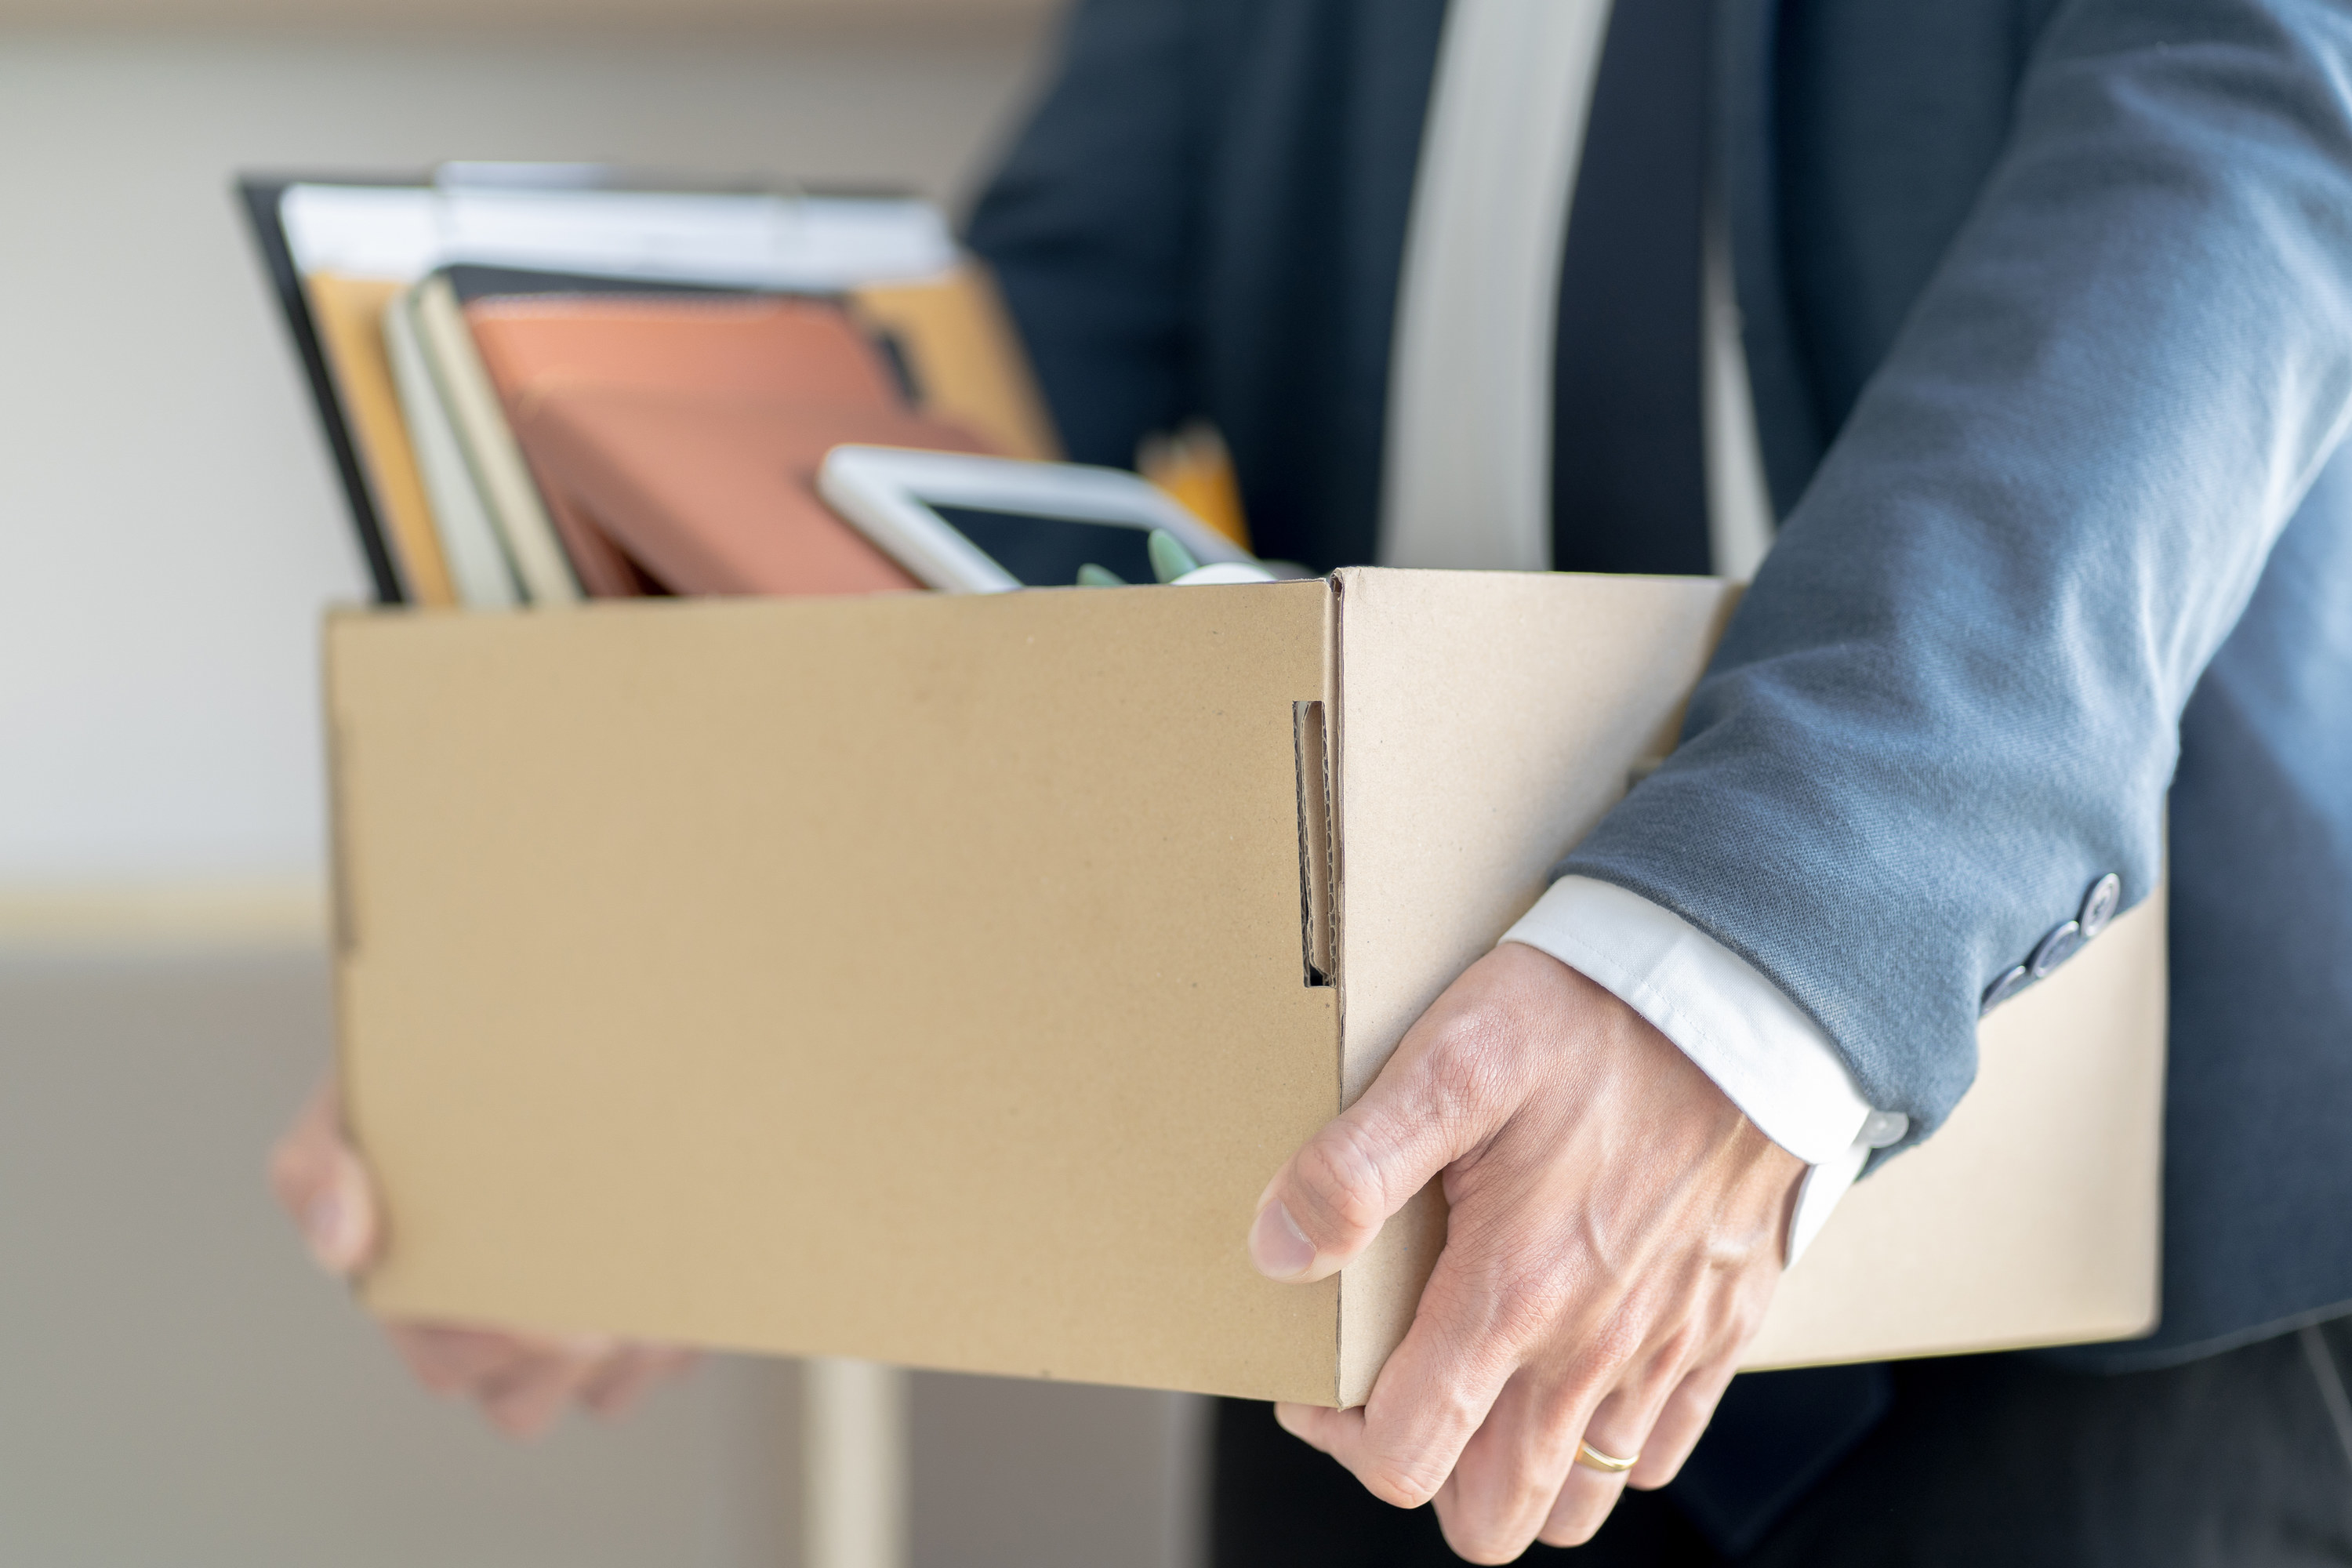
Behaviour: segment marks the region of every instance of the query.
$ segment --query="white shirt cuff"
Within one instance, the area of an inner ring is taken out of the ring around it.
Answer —
[[[1615,994],[1665,1035],[1771,1140],[1811,1166],[1790,1228],[1788,1260],[1793,1262],[1854,1179],[1871,1150],[1897,1142],[1908,1127],[1901,1113],[1879,1113],[1864,1099],[1827,1035],[1756,968],[1668,910],[1614,885],[1580,876],[1559,879],[1501,940],[1530,945],[1570,965]]]

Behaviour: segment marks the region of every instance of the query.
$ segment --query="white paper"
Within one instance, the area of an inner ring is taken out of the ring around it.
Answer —
[[[955,248],[944,216],[935,205],[920,198],[635,192],[577,188],[404,187],[296,184],[284,194],[280,215],[297,270],[413,281],[442,265],[457,262],[820,293],[871,282],[933,277],[955,264]]]

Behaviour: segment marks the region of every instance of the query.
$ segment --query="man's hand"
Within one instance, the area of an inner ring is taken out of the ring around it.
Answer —
[[[1778,1283],[1786,1226],[1804,1165],[1767,1139],[1677,1047],[1612,994],[1536,949],[1507,942],[1468,969],[1414,1026],[1370,1089],[1295,1154],[1269,1186],[1249,1239],[1254,1260],[1270,1277],[1302,1282],[1325,1278],[1361,1253],[1389,1216],[1441,1172],[1450,1209],[1446,1241],[1411,1328],[1360,1410],[1278,1406],[1285,1427],[1339,1460],[1378,1497],[1407,1508],[1433,1500],[1449,1544],[1473,1563],[1507,1563],[1537,1541],[1572,1546],[1596,1532],[1625,1484],[1654,1489],[1671,1480],[1701,1435]],[[1602,1455],[1639,1459],[1627,1475],[1577,1464],[1580,1439]]]
[[[385,1333],[418,1381],[436,1393],[465,1395],[478,1403],[490,1422],[511,1436],[530,1437],[545,1431],[572,1401],[599,1415],[623,1415],[654,1385],[691,1365],[694,1353],[678,1348],[593,1337],[556,1338],[447,1324],[389,1322]],[[331,1079],[321,1086],[272,1152],[271,1186],[309,1244],[313,1258],[327,1273],[348,1279],[365,1271],[382,1246],[382,1227],[373,1189],[364,1166],[342,1133],[337,1089]]]

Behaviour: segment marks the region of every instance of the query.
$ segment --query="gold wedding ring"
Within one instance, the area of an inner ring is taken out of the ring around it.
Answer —
[[[1596,1470],[1610,1474],[1621,1474],[1630,1470],[1639,1462],[1639,1453],[1630,1458],[1619,1458],[1601,1452],[1584,1441],[1579,1441],[1576,1462]]]

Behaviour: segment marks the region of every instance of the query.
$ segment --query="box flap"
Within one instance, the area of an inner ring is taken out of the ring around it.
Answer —
[[[1683,708],[1737,600],[1733,586],[1699,580],[1363,571],[1342,574],[1339,617],[1339,876],[1346,1097],[1361,1093],[1421,1011],[1538,898],[1555,863],[1675,742]],[[2064,969],[1986,1022],[1979,1083],[1938,1136],[1855,1188],[1781,1287],[1748,1364],[1789,1365],[2101,1340],[2145,1331],[2158,1310],[2165,986],[2163,899],[2128,914]],[[1406,1328],[1445,1234],[1442,1196],[1433,1185],[1343,1277],[1341,1384],[1346,1402],[1360,1401]]]
[[[1421,1012],[1540,896],[1551,867],[1623,794],[1635,765],[1670,750],[1684,706],[1737,598],[1737,587],[1716,580],[1362,569],[1339,574],[1338,879],[1345,1098],[1351,1100],[1368,1086]],[[1388,1226],[1371,1251],[1342,1275],[1343,1402],[1359,1402],[1406,1328],[1444,1237],[1443,1203],[1433,1185]]]

